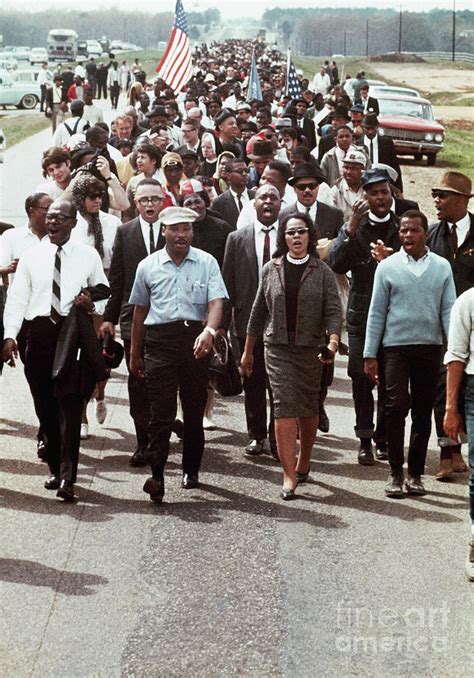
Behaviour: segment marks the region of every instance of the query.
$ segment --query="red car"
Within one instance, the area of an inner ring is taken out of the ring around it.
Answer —
[[[445,129],[434,118],[432,107],[429,101],[420,97],[391,95],[385,95],[379,94],[377,98],[380,111],[378,118],[380,126],[379,133],[392,138],[398,155],[413,155],[416,160],[421,160],[423,155],[427,155],[427,165],[431,166],[435,165],[437,153],[444,148]]]

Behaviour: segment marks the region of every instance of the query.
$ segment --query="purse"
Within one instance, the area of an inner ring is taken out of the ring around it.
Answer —
[[[242,392],[242,383],[239,371],[234,359],[231,347],[226,337],[218,333],[214,339],[213,346],[213,353],[209,370],[211,384],[219,394],[225,397],[230,397],[238,395]]]

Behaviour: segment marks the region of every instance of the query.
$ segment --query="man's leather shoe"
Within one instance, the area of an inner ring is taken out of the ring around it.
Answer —
[[[196,472],[196,474],[187,474],[185,473],[182,478],[182,488],[187,489],[191,489],[195,488],[199,486],[199,476]]]
[[[277,445],[276,441],[270,441],[270,451],[271,455],[276,461],[280,461]]]
[[[405,481],[405,487],[408,494],[421,496],[426,494],[426,490],[420,476],[409,476]]]
[[[148,462],[147,463],[146,451],[142,448],[138,447],[132,456],[129,461],[129,465],[133,467],[142,467],[147,466]]]
[[[464,460],[460,451],[453,451],[451,455],[452,467],[454,473],[463,473],[469,470],[468,466],[465,464]]]
[[[330,424],[329,419],[325,410],[324,405],[321,404],[319,410],[319,416],[318,429],[323,433],[327,433],[329,432]]]
[[[375,461],[372,449],[372,446],[367,447],[365,446],[360,446],[358,453],[358,463],[361,465],[374,465]]]
[[[256,456],[261,455],[264,451],[264,440],[251,439],[245,449],[245,454],[248,456]]]
[[[70,482],[63,479],[60,483],[56,496],[62,499],[67,502],[71,502],[75,499],[74,490],[74,485]]]
[[[175,419],[174,424],[173,422],[172,430],[176,435],[179,439],[183,439],[184,435],[184,426],[183,422],[179,419]]]
[[[38,458],[42,461],[47,461],[47,447],[44,442],[43,440],[38,440],[37,443],[37,454]]]
[[[385,496],[393,498],[399,498],[403,496],[403,484],[404,480],[403,476],[403,472],[399,473],[391,472],[389,476],[387,484],[385,488]]]
[[[164,480],[159,480],[152,478],[148,478],[145,483],[143,487],[143,491],[150,495],[150,499],[154,502],[161,503],[163,499],[165,491],[164,484]]]
[[[449,458],[445,459],[441,459],[437,470],[435,474],[436,479],[440,481],[447,481],[452,479],[453,472],[452,460]]]
[[[379,461],[385,461],[389,459],[388,454],[386,446],[381,445],[376,447],[375,456],[375,458]]]
[[[56,476],[52,475],[45,481],[44,485],[45,489],[50,490],[55,490],[59,489],[60,485],[60,479]]]
[[[285,501],[287,501],[292,500],[296,498],[295,490],[282,488],[282,489],[280,493],[280,497]]]

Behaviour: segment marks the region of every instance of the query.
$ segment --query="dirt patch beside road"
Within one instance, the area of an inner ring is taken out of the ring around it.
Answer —
[[[451,91],[458,94],[474,92],[473,81],[473,71],[468,69],[447,68],[440,68],[438,64],[425,63],[407,64],[371,62],[371,68],[377,71],[382,78],[406,85],[425,92],[440,92]]]

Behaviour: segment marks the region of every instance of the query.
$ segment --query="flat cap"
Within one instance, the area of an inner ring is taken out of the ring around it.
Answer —
[[[387,171],[382,169],[376,168],[372,168],[367,170],[362,174],[361,179],[361,184],[364,189],[372,184],[383,182],[390,182],[390,177]]]
[[[200,216],[195,211],[184,207],[176,207],[174,206],[163,209],[160,213],[159,219],[161,224],[166,226],[183,223],[192,223]]]

